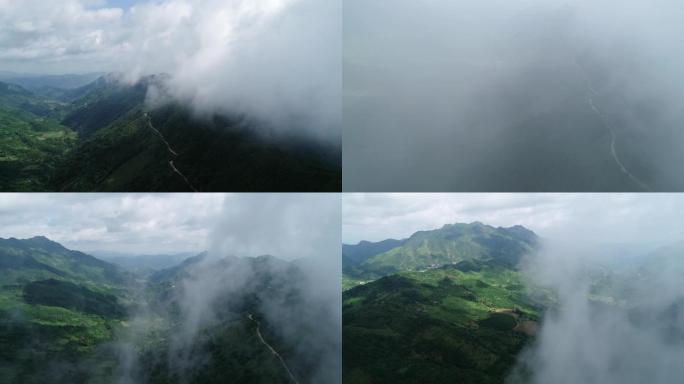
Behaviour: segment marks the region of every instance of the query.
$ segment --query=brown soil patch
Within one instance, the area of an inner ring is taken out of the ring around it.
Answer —
[[[520,322],[513,330],[517,332],[523,333],[528,336],[534,336],[538,333],[539,329],[539,325],[538,322],[530,320],[527,320]]]

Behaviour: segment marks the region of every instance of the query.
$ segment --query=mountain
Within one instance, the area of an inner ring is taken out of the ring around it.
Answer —
[[[125,83],[118,74],[108,74],[78,88],[64,89],[47,86],[32,91],[15,84],[0,83],[0,190],[27,191],[315,191],[339,191],[341,187],[341,148],[333,144],[328,144],[296,134],[276,135],[252,117],[240,115],[199,115],[182,101],[157,103],[153,109],[148,102],[148,93],[165,93],[169,77],[163,74],[144,77],[134,84]]]
[[[57,104],[41,97],[18,85],[4,82],[0,82],[0,105],[30,113],[42,117],[48,116],[52,114]]]
[[[384,277],[345,291],[343,295],[343,381],[350,384],[375,383],[502,383],[516,361],[517,355],[537,332],[542,306],[530,298],[519,273],[509,268],[476,262],[477,270],[467,266],[450,265],[421,272],[404,272]]]
[[[517,356],[536,334],[544,308],[552,302],[552,297],[545,291],[530,291],[517,267],[521,258],[536,248],[539,240],[533,232],[521,226],[498,228],[476,222],[468,224],[448,224],[439,229],[416,232],[406,240],[390,240],[378,243],[363,242],[346,248],[352,255],[344,271],[343,291],[343,382],[351,384],[382,383],[502,383],[517,360]]]
[[[175,382],[173,377],[184,376],[189,382],[206,383],[223,383],[228,376],[235,382],[272,383],[294,383],[337,382],[339,372],[319,368],[325,365],[323,361],[330,353],[328,341],[338,333],[326,334],[327,325],[320,322],[327,317],[324,308],[312,301],[302,283],[308,279],[297,265],[271,256],[261,256],[253,258],[215,257],[202,253],[168,269],[150,275],[148,291],[153,293],[152,315],[146,315],[147,319],[166,318],[166,326],[154,329],[154,342],[144,342],[139,348],[137,373],[143,382],[154,383]],[[339,358],[339,350],[333,353]],[[152,324],[154,320],[145,320]]]
[[[62,105],[58,102],[45,99],[17,85],[0,82],[0,191],[32,191],[49,189],[48,180],[56,165],[55,161],[71,149],[76,141],[76,136],[72,130],[60,124],[59,119],[62,112]]]
[[[116,329],[121,327],[127,312],[132,277],[115,266],[80,252],[70,250],[44,237],[35,237],[30,239],[0,239],[0,343],[4,346],[0,351],[0,383],[22,382],[29,383],[56,382],[67,379],[55,374],[58,369],[65,372],[78,365],[79,360],[98,353],[99,346],[113,338]]]
[[[150,76],[129,87],[113,80],[101,79],[87,95],[73,102],[74,108],[67,114],[62,122],[78,133],[81,138],[79,145],[59,165],[53,179],[54,189],[66,191],[258,191],[285,190],[340,190],[339,150],[301,138],[274,140],[263,138],[257,132],[256,123],[243,116],[198,118],[187,108],[179,104],[169,104],[150,111],[146,106],[145,98],[150,87],[164,88],[165,76]]]
[[[36,237],[29,239],[0,239],[0,351],[0,383],[127,382],[163,383],[224,383],[227,377],[232,381],[248,383],[334,383],[339,381],[339,370],[330,370],[326,362],[332,355],[339,359],[339,351],[332,342],[340,332],[330,332],[328,308],[310,295],[311,289],[304,283],[309,279],[296,264],[270,256],[250,258],[212,257],[203,253],[151,275],[137,275],[86,254],[68,249],[44,237]]]
[[[379,242],[374,242],[362,241],[355,245],[343,244],[342,246],[343,262],[343,267],[354,266],[363,263],[370,257],[387,251],[400,246],[406,241],[404,240],[387,239]]]
[[[507,267],[515,267],[523,256],[531,251],[536,246],[538,239],[534,233],[521,226],[506,228],[497,228],[476,222],[468,224],[448,224],[439,229],[416,232],[398,246],[386,250],[379,246],[377,255],[364,254],[363,261],[355,265],[348,265],[344,272],[347,276],[362,279],[372,279],[402,271],[411,271],[422,270],[471,260],[482,261]],[[397,245],[396,241],[390,241],[384,245]]]
[[[11,238],[7,239],[0,239],[0,269],[1,279],[4,284],[23,284],[37,280],[57,279],[89,284],[99,284],[113,286],[125,284],[129,276],[118,267],[81,252],[69,250],[60,244],[40,236],[23,240]]]
[[[169,268],[180,263],[184,260],[195,255],[197,253],[186,252],[167,254],[157,254],[151,255],[131,254],[106,251],[91,251],[93,255],[101,259],[131,271],[139,273],[149,273],[163,269]]]
[[[22,75],[4,76],[3,80],[6,82],[18,85],[35,92],[45,88],[49,88],[63,90],[70,90],[82,87],[91,83],[104,74],[100,73],[90,73],[88,74],[77,74],[55,75]]]

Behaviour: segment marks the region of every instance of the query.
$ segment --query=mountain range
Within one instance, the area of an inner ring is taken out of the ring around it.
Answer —
[[[144,77],[133,84],[125,83],[118,74],[106,74],[82,86],[85,78],[69,79],[40,78],[4,80],[0,86],[0,190],[11,191],[225,191],[338,191],[341,187],[341,153],[338,147],[295,134],[273,138],[263,133],[270,129],[253,117],[240,114],[200,116],[182,102],[169,100],[152,108],[147,93],[165,90],[170,77],[162,74]]]
[[[188,258],[179,264],[150,274],[139,274],[80,252],[70,250],[44,237],[0,239],[0,361],[0,383],[126,382],[165,383],[224,383],[227,377],[242,383],[313,383],[325,376],[322,360],[330,338],[318,334],[325,309],[309,302],[302,284],[308,277],[296,264],[270,256],[252,258],[214,257],[204,253]],[[340,372],[329,371],[326,376],[336,378]]]

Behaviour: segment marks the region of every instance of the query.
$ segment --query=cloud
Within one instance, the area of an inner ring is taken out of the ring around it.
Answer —
[[[341,120],[341,3],[334,0],[174,0],[139,2],[129,9],[94,7],[86,1],[70,0],[48,3],[38,0],[15,2],[4,0],[0,4],[0,69],[58,73],[73,71],[117,71],[125,73],[130,82],[146,74],[167,73],[173,75],[169,89],[174,97],[192,105],[198,113],[217,113],[246,114],[256,120],[269,125],[277,132],[288,131],[305,132],[327,140],[339,140]]]
[[[340,252],[340,194],[271,194],[237,194],[229,196],[224,202],[221,218],[212,231],[209,252],[216,255],[251,256],[270,255],[287,260],[306,258],[316,259],[323,254],[336,254]]]
[[[4,238],[12,237],[25,238],[42,235],[73,249],[84,251],[101,250],[144,254],[186,251],[200,251],[207,248],[207,240],[225,196],[220,194],[25,194],[5,194],[0,197],[0,236]]]
[[[526,284],[536,289],[541,286],[555,292],[556,302],[544,315],[540,333],[519,356],[517,365],[508,379],[508,383],[557,383],[561,384],[580,383],[675,383],[684,372],[684,368],[679,363],[684,357],[684,322],[682,316],[683,302],[681,275],[684,269],[681,259],[683,248],[681,232],[675,244],[652,251],[635,250],[631,248],[619,249],[615,258],[606,257],[606,249],[598,248],[580,234],[569,231],[562,237],[545,241],[538,253],[530,256],[525,263]],[[646,232],[643,237],[639,234],[633,234],[635,241],[648,242],[650,233]],[[604,235],[609,236],[618,228],[604,227]],[[681,223],[671,216],[669,224],[681,227]]]

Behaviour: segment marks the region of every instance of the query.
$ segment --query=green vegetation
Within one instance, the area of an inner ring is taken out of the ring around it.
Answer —
[[[337,191],[341,189],[341,149],[299,137],[267,138],[256,132],[258,123],[242,116],[224,117],[198,117],[186,107],[174,103],[149,112],[152,124],[164,136],[164,140],[151,128],[145,115],[147,89],[152,85],[163,87],[166,76],[150,76],[131,86],[124,85],[108,75],[80,88],[60,92],[40,88],[45,92],[33,93],[17,85],[0,83],[0,191],[189,191],[190,187],[174,169],[170,162],[200,191],[294,191]],[[163,140],[167,141],[176,154],[171,154]]]
[[[343,356],[344,383],[414,383],[419,382],[442,383],[500,383],[513,365],[517,354],[528,340],[529,336],[516,328],[519,323],[538,321],[540,308],[526,298],[524,290],[510,288],[519,286],[520,279],[517,273],[509,270],[487,268],[481,272],[462,272],[455,269],[436,269],[424,272],[408,272],[384,277],[376,281],[345,291],[343,301]]]
[[[125,310],[118,302],[117,298],[112,295],[92,291],[89,289],[69,282],[52,279],[32,282],[24,286],[24,299],[26,303],[36,305],[44,305],[56,307],[61,307],[89,314],[94,314],[108,317],[119,318],[125,314]]]
[[[70,129],[62,125],[53,117],[39,116],[27,111],[16,109],[2,105],[0,100],[0,191],[38,191],[48,189],[49,178],[54,169],[58,160],[74,146],[77,135]]]
[[[522,257],[536,246],[537,239],[534,233],[520,226],[508,228],[496,228],[479,223],[446,225],[436,230],[417,232],[397,246],[390,249],[376,254],[366,255],[356,263],[347,263],[343,265],[345,274],[353,278],[369,280],[401,271],[410,271],[423,270],[449,264],[455,264],[465,261],[478,260],[512,268],[516,266]],[[347,246],[346,254],[350,254],[355,248],[362,246],[369,249],[369,245],[354,246]]]
[[[282,304],[280,314],[294,320],[302,313],[316,317],[316,309],[306,308],[297,284],[302,280],[301,271],[292,264],[267,256],[250,259],[225,258],[217,260],[205,271],[200,264],[206,261],[206,254],[200,254],[172,267],[152,274],[136,275],[88,255],[67,249],[43,236],[29,239],[0,239],[0,377],[0,383],[109,383],[132,379],[147,383],[225,383],[226,378],[245,383],[288,383],[289,379],[281,364],[257,336],[257,323],[264,340],[279,352],[301,383],[312,383],[314,358],[302,356],[296,344],[311,339],[312,330],[295,321],[288,322],[286,333],[262,314],[265,302]],[[251,273],[249,283],[237,291],[221,292],[209,308],[204,308],[206,321],[195,325],[183,308],[189,304],[182,294],[187,279],[198,281],[209,273],[217,273],[212,279],[230,275],[232,268]]]
[[[438,230],[418,232],[402,242],[392,241],[377,245],[361,242],[362,250],[347,245],[344,253],[363,256],[346,259],[343,281],[343,379],[348,384],[385,383],[501,383],[515,363],[517,355],[535,333],[543,308],[550,302],[545,294],[530,295],[516,266],[524,254],[533,250],[538,241],[534,233],[522,227],[496,228],[479,223],[446,225]]]
[[[129,299],[127,284],[131,277],[114,266],[79,252],[71,251],[43,237],[36,237],[28,240],[0,239],[0,344],[4,345],[0,353],[0,382],[14,383],[79,382],[86,372],[103,368],[113,369],[116,360],[114,355],[101,354],[100,345],[113,339],[121,325],[126,312],[125,306]],[[88,358],[97,356],[97,362],[88,368],[82,363]]]

